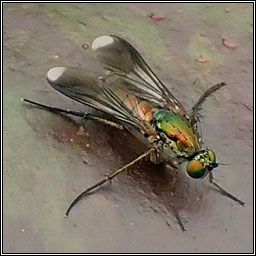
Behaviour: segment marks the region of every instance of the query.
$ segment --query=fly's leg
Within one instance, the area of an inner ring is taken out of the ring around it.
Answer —
[[[86,115],[85,119],[92,120],[94,120],[110,126],[113,127],[114,127],[121,130],[124,129],[122,125],[119,124],[109,120],[99,117],[95,115],[90,114],[86,114]]]
[[[192,109],[192,113],[189,115],[189,119],[190,119],[192,124],[195,124],[198,120],[199,112],[202,104],[206,99],[208,97],[213,93],[222,87],[226,85],[223,81],[222,83],[221,83],[214,85],[205,91],[194,105]]]
[[[175,206],[171,203],[171,207],[178,224],[183,232],[187,230],[185,228],[183,224],[183,223],[179,214],[179,212]],[[172,169],[178,169],[177,163],[176,163],[174,159],[173,161],[169,161],[168,163]],[[170,186],[172,189],[177,180],[177,176],[176,174],[173,178],[172,182],[171,182]]]
[[[59,113],[64,113],[70,115],[81,117],[85,119],[86,120],[94,120],[108,125],[119,129],[124,129],[123,126],[117,123],[102,118],[95,115],[90,114],[81,112],[74,111],[68,110],[63,109],[55,107],[45,105],[37,102],[22,98],[22,101],[24,101],[37,106],[41,108],[52,112]]]
[[[65,217],[68,217],[70,211],[83,197],[88,195],[89,192],[93,191],[101,186],[108,181],[110,181],[116,176],[120,173],[127,169],[127,168],[131,166],[142,159],[151,154],[155,149],[153,147],[146,152],[135,159],[131,162],[119,169],[107,176],[103,179],[98,182],[94,185],[86,189],[85,191],[78,195],[70,205],[67,210],[65,214]]]
[[[211,172],[209,172],[209,182],[214,185],[217,189],[215,189],[223,195],[228,197],[233,200],[237,202],[241,205],[244,206],[246,205],[245,202],[242,201],[236,197],[229,193],[225,190],[219,185],[213,181],[213,176]]]
[[[178,210],[172,205],[172,207],[171,205],[174,214],[176,218],[178,224],[183,232],[186,231],[186,230],[180,217]]]

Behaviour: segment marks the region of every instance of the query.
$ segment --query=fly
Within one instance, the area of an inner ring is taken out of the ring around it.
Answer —
[[[191,111],[186,111],[182,105],[159,79],[132,45],[125,40],[117,36],[99,36],[91,43],[91,48],[97,59],[102,65],[105,71],[104,75],[88,72],[83,69],[71,67],[52,67],[47,74],[47,81],[53,88],[71,99],[94,108],[115,117],[116,123],[92,114],[67,110],[44,105],[27,99],[22,100],[47,110],[77,116],[90,120],[95,120],[119,129],[132,129],[143,135],[144,142],[148,150],[128,164],[117,170],[87,189],[75,198],[67,210],[65,216],[68,217],[70,211],[82,198],[101,186],[140,160],[149,156],[151,161],[156,164],[168,162],[177,167],[183,162],[187,161],[186,172],[191,178],[200,179],[208,177],[209,182],[222,194],[244,206],[245,203],[226,191],[213,180],[212,170],[218,166],[214,150],[202,148],[202,140],[197,125],[200,116],[199,111],[202,104],[208,96],[225,85],[225,83],[216,84],[205,91],[195,104]],[[175,216],[180,227],[184,231],[184,226],[176,209]]]

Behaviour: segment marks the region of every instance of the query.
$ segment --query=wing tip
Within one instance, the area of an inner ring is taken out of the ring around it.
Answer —
[[[114,41],[113,37],[109,36],[102,36],[98,37],[93,41],[91,46],[92,50],[96,50],[102,47],[104,47],[113,43]]]
[[[54,67],[50,69],[47,73],[47,78],[50,82],[54,82],[59,79],[64,72],[66,68],[64,67]]]

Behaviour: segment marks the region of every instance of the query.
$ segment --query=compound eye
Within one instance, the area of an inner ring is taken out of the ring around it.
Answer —
[[[205,174],[206,173],[206,169],[203,167],[202,163],[198,160],[190,160],[192,161],[188,162],[186,169],[187,173],[190,177],[198,179],[198,178],[202,178]]]
[[[215,153],[211,150],[209,148],[208,153],[210,161],[211,159],[212,164],[215,164],[216,162],[216,157]]]

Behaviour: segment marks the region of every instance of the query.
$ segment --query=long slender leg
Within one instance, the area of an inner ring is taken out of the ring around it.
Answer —
[[[94,185],[90,187],[76,197],[72,203],[70,205],[67,210],[65,214],[65,217],[68,217],[70,211],[84,196],[88,195],[88,193],[100,187],[105,183],[108,181],[110,181],[116,176],[120,173],[127,169],[127,168],[131,166],[140,160],[152,153],[155,149],[153,147],[146,152],[135,159],[131,162],[119,169],[115,171],[103,179],[98,182]]]
[[[194,105],[192,109],[192,113],[190,115],[190,119],[192,124],[196,123],[198,118],[197,118],[199,114],[200,108],[202,104],[206,99],[208,97],[214,92],[221,88],[222,87],[226,85],[223,81],[222,83],[221,83],[214,85],[205,91]]]
[[[178,211],[173,205],[172,207],[173,211],[176,218],[178,224],[183,232],[186,231],[186,230],[183,224]]]
[[[22,98],[22,101],[24,101],[37,106],[41,108],[52,112],[63,113],[70,115],[81,117],[87,120],[94,120],[108,125],[119,129],[124,129],[123,126],[117,123],[102,118],[95,115],[90,114],[81,112],[74,111],[62,109],[60,108],[49,106],[27,99]]]
[[[217,189],[215,190],[221,193],[221,194],[228,197],[233,200],[237,202],[241,205],[244,206],[246,205],[245,202],[242,201],[225,190],[219,185],[215,182],[213,180],[213,176],[211,172],[209,174],[209,182],[215,186]]]

